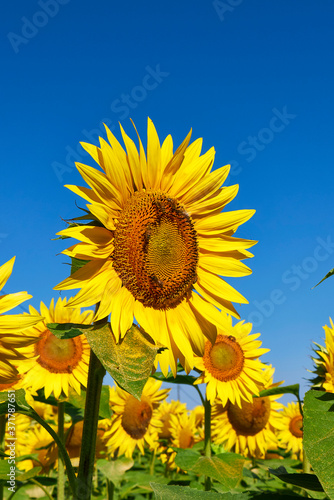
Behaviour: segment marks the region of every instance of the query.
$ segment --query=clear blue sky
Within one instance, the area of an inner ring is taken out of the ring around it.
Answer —
[[[32,304],[37,308],[41,300],[47,303],[58,294],[51,289],[69,274],[65,256],[57,255],[65,246],[64,242],[51,240],[65,225],[62,220],[79,214],[74,201],[83,206],[83,201],[64,188],[63,184],[84,184],[74,167],[74,161],[89,162],[78,141],[97,142],[97,134],[103,134],[102,122],[108,123],[119,139],[118,120],[133,137],[130,116],[134,120],[141,135],[145,139],[147,115],[152,118],[161,138],[171,133],[177,145],[193,127],[193,138],[204,137],[204,150],[214,146],[216,150],[215,167],[232,163],[232,172],[226,184],[239,184],[241,190],[229,209],[255,208],[256,215],[238,231],[237,235],[260,241],[254,248],[255,257],[248,263],[253,269],[252,276],[229,281],[249,299],[249,304],[237,307],[241,317],[254,322],[254,330],[262,333],[263,346],[272,350],[264,359],[276,366],[276,380],[284,379],[288,384],[299,383],[306,391],[312,341],[322,342],[324,334],[322,327],[334,313],[333,306],[334,278],[314,290],[310,289],[334,266],[333,173],[334,3],[330,0],[222,0],[218,2],[191,0],[163,2],[60,0],[12,0],[3,6],[1,29],[2,81],[1,85],[2,157],[0,247],[2,264],[16,254],[14,272],[6,288],[7,292],[26,290],[33,295]],[[193,402],[182,392],[180,396],[192,406]]]

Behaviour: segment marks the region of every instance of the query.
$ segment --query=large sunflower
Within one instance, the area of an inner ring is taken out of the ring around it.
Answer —
[[[205,346],[204,357],[195,358],[195,367],[203,372],[194,384],[206,383],[206,394],[212,405],[218,395],[223,406],[229,401],[241,407],[242,401],[252,402],[254,395],[258,395],[265,383],[264,374],[265,365],[256,358],[269,351],[269,349],[260,348],[262,342],[257,340],[260,334],[251,334],[252,324],[241,321],[232,327],[232,318],[227,316],[225,328],[218,328],[216,340],[213,346],[210,341],[206,341]]]
[[[20,374],[25,374],[21,384],[34,392],[44,387],[46,399],[52,392],[57,399],[63,393],[68,396],[69,386],[74,388],[76,392],[80,394],[81,384],[86,388],[90,348],[84,334],[70,339],[59,339],[50,332],[46,325],[50,323],[69,323],[90,324],[93,317],[93,311],[85,311],[81,313],[79,309],[66,308],[67,300],[59,298],[55,306],[52,298],[49,309],[41,302],[40,309],[45,319],[29,329],[29,335],[34,338],[35,344],[19,350],[28,358],[18,362],[18,369]],[[34,315],[38,312],[30,305],[30,313]]]
[[[332,320],[330,317],[330,326],[325,325],[324,327],[325,333],[325,347],[321,346],[320,344],[314,343],[318,349],[314,349],[317,355],[318,356],[312,358],[315,364],[315,370],[313,371],[317,376],[312,380],[313,386],[318,387],[328,392],[334,393],[334,325]]]
[[[17,350],[17,348],[27,346],[36,340],[28,334],[26,329],[39,322],[43,318],[37,313],[29,316],[21,314],[7,315],[2,314],[14,308],[22,303],[32,297],[26,291],[9,294],[0,295],[0,385],[0,390],[4,390],[14,386],[19,380],[18,372],[14,366],[17,360],[23,357]],[[14,257],[0,267],[0,290],[2,290],[12,273],[15,257]]]
[[[277,431],[277,435],[279,442],[279,446],[286,449],[287,451],[292,453],[292,457],[300,460],[303,448],[303,418],[300,412],[299,405],[293,401],[292,403],[288,403],[287,407],[283,407],[283,411],[281,413],[281,418],[280,427]]]
[[[112,387],[110,397],[111,408],[113,412],[111,419],[111,429],[105,433],[104,437],[108,440],[107,445],[112,455],[116,454],[125,456],[131,458],[136,446],[144,455],[144,447],[146,442],[152,451],[158,447],[158,434],[164,425],[157,415],[156,411],[159,405],[167,396],[170,389],[164,389],[160,390],[161,382],[150,378],[146,383],[142,393],[141,400],[138,400],[133,396],[118,387]]]
[[[78,163],[76,166],[89,187],[66,186],[89,202],[87,206],[93,221],[91,225],[79,225],[60,231],[60,235],[82,241],[64,251],[68,256],[87,261],[84,266],[54,288],[60,290],[81,288],[80,292],[69,302],[69,306],[87,306],[101,302],[95,320],[103,318],[111,313],[111,326],[117,340],[125,335],[135,319],[156,341],[170,349],[158,358],[163,372],[167,373],[169,364],[175,375],[177,357],[182,360],[187,371],[193,367],[193,351],[199,356],[203,354],[205,336],[214,343],[215,331],[211,324],[221,325],[221,319],[216,307],[239,317],[231,303],[247,303],[246,299],[221,277],[237,277],[250,274],[251,270],[240,260],[253,256],[246,249],[254,245],[255,241],[233,238],[236,229],[253,215],[254,210],[222,211],[237,194],[238,186],[222,187],[229,171],[229,165],[211,172],[215,152],[213,148],[201,155],[202,140],[198,139],[189,146],[191,131],[174,154],[172,138],[168,136],[161,146],[153,122],[148,119],[147,155],[139,138],[139,153],[134,143],[121,128],[126,152],[107,127],[108,143],[101,137],[100,148],[83,142],[83,146],[103,171]]]
[[[275,401],[279,396],[270,396],[268,397],[260,397],[254,398],[252,402],[242,401],[240,406],[229,403],[226,410],[222,405],[222,410],[220,413],[217,406],[215,414],[212,420],[212,431],[213,441],[217,444],[223,444],[227,450],[233,450],[246,456],[264,458],[267,450],[277,448],[277,438],[274,430],[280,427],[280,420],[281,416],[279,411],[283,406]],[[264,372],[266,381],[265,388],[268,388],[279,385],[271,383],[274,369],[267,367]]]

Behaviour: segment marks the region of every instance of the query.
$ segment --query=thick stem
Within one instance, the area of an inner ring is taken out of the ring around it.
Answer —
[[[211,406],[210,402],[206,397],[204,405],[205,413],[205,421],[204,426],[205,424],[204,433],[205,431],[204,442],[204,453],[205,457],[210,458],[211,458]],[[211,489],[211,480],[209,476],[205,477],[205,491],[210,491]]]
[[[58,465],[57,488],[57,500],[64,500],[65,496],[65,474],[64,463],[63,458],[61,454],[58,449]],[[58,436],[60,441],[65,445],[64,438],[64,424],[65,406],[65,402],[60,402],[59,400],[58,405]]]
[[[77,500],[91,500],[92,483],[94,467],[96,442],[99,412],[100,399],[103,379],[106,371],[97,357],[91,349],[86,398],[82,442],[78,475],[77,482]]]

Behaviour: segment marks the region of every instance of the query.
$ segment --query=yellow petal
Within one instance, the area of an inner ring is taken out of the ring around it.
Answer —
[[[14,257],[1,266],[0,267],[0,290],[3,288],[9,278],[12,273],[13,268],[15,260],[15,257]]]
[[[236,211],[224,212],[223,213],[210,217],[211,216],[195,221],[195,228],[198,233],[206,235],[212,235],[226,232],[231,230],[234,231],[242,224],[251,218],[254,214],[256,210],[240,210]]]

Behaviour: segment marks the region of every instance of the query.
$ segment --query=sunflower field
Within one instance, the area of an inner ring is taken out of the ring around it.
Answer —
[[[325,326],[324,345],[313,343],[313,369],[305,399],[301,400],[299,386],[275,380],[275,367],[261,360],[268,351],[251,324],[240,317],[237,306],[248,302],[228,281],[251,274],[251,269],[244,263],[256,241],[235,236],[239,227],[252,217],[254,210],[229,211],[227,207],[238,193],[238,185],[224,186],[230,166],[213,169],[215,152],[213,148],[202,154],[202,139],[191,140],[191,131],[176,149],[170,134],[161,142],[153,122],[149,118],[145,148],[136,129],[137,144],[120,128],[123,145],[106,126],[107,141],[100,137],[100,146],[82,142],[94,165],[75,164],[86,186],[69,185],[65,186],[84,201],[79,214],[66,222],[57,239],[72,241],[62,252],[69,259],[69,276],[54,288],[61,291],[79,290],[72,297],[59,297],[19,315],[9,312],[32,297],[25,291],[0,296],[0,500],[54,499],[97,500],[164,500],[209,499],[234,500],[297,498],[334,499],[334,323]],[[170,387],[177,384],[198,396],[202,404],[190,409],[183,401],[169,399]],[[4,288],[13,271],[15,257],[0,266],[0,289]],[[116,384],[103,385],[107,371]],[[284,406],[280,401],[282,394],[292,399]]]

